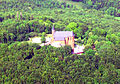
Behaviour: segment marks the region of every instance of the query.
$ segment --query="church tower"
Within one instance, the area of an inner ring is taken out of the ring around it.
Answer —
[[[54,35],[55,31],[54,25],[53,23],[52,31],[52,35]]]
[[[54,25],[53,23],[52,32],[52,43],[54,40],[54,36],[55,30]]]

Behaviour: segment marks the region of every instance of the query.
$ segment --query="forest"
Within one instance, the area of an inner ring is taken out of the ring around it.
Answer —
[[[90,8],[94,8],[95,9],[104,11],[104,13],[106,13],[110,15],[113,15],[117,17],[120,17],[120,1],[118,0],[71,0],[77,2],[82,2],[86,4],[86,7],[90,9]]]
[[[120,0],[0,0],[0,84],[119,84],[120,82]],[[76,43],[80,45],[85,45],[84,53],[81,55],[71,54],[72,50],[70,46],[66,46],[58,48],[49,45],[47,46],[41,46],[35,43],[28,43],[28,38],[38,36],[42,36],[42,33],[51,34],[51,29],[54,23],[55,27],[55,30],[60,31],[73,31],[77,40]]]

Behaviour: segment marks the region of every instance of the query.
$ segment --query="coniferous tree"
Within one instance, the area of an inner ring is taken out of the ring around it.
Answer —
[[[17,21],[19,18],[19,12],[17,12]]]
[[[20,18],[22,21],[23,16],[22,18],[22,12],[20,12]]]
[[[45,43],[46,39],[45,38],[45,32],[42,33],[41,42],[44,43]]]

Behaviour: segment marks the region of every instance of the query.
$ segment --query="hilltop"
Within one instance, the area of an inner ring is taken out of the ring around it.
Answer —
[[[25,84],[36,84],[38,83],[43,84],[47,84],[52,83],[57,84],[61,83],[62,84],[76,84],[80,83],[84,84],[88,83],[93,84],[102,83],[115,84],[119,84],[120,76],[120,36],[120,25],[119,10],[116,8],[119,8],[119,5],[116,5],[118,0],[111,1],[107,3],[105,2],[109,0],[104,0],[105,4],[101,6],[103,0],[77,0],[78,2],[74,2],[71,0],[14,0],[1,0],[0,3],[0,61],[0,83],[2,84],[6,83],[7,84],[11,83],[20,84],[20,83]],[[42,46],[42,47],[35,43],[25,42],[29,40],[28,38],[37,37],[41,37],[43,33],[47,34],[51,34],[51,29],[54,23],[56,31],[73,31],[75,35],[75,43],[78,45],[85,45],[84,53],[81,55],[71,54],[72,50],[70,46],[68,46],[57,48],[50,46],[51,45],[46,46]],[[113,3],[114,5],[110,4]]]

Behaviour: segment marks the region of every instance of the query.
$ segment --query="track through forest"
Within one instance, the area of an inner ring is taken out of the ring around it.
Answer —
[[[62,2],[67,2],[65,3],[71,4],[77,7],[78,8],[83,8],[83,3],[81,2],[75,2],[68,0],[56,0]]]

